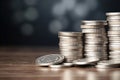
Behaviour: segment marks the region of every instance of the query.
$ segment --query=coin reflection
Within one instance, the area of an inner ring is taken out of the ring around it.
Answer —
[[[74,73],[72,70],[68,69],[64,71],[62,75],[61,80],[74,80],[74,75],[73,77]]]
[[[120,80],[120,71],[115,71],[111,72],[110,76],[110,80]]]
[[[97,76],[96,72],[89,71],[88,73],[87,71],[86,80],[98,80],[98,74]]]

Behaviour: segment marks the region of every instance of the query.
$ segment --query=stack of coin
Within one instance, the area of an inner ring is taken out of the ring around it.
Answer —
[[[109,26],[108,36],[109,38],[109,51],[110,49],[109,53],[109,57],[111,61],[116,63],[120,64],[120,12],[109,12],[111,13],[106,13]]]
[[[103,59],[107,58],[106,46],[107,40],[106,36],[105,25],[107,24],[106,21],[102,21],[99,20],[95,21],[82,21],[82,25],[81,25],[83,36],[84,34],[84,41],[85,39],[84,44],[84,54],[86,58],[89,62],[95,62],[101,60],[99,59]]]
[[[59,35],[59,43],[60,53],[65,56],[66,62],[72,62],[72,61],[82,57],[82,33],[80,32],[59,32],[58,37]]]

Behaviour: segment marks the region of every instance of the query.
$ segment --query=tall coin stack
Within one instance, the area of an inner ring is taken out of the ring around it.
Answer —
[[[75,60],[79,58],[82,58],[82,33],[80,32],[59,32],[58,37],[59,35],[59,45],[61,54],[65,56],[66,62],[73,62],[71,61]]]
[[[106,21],[82,21],[82,25],[81,25],[83,36],[84,34],[84,41],[85,39],[84,44],[84,54],[86,58],[89,62],[95,62],[107,57],[107,53],[105,49],[106,49],[106,45],[107,41],[106,39],[107,39],[105,35],[106,35],[105,30],[105,25],[107,24]]]
[[[109,38],[109,51],[110,49],[109,56],[110,60],[114,63],[120,64],[120,12],[116,13],[118,12],[111,13],[113,12],[109,13],[106,13],[109,26],[108,36]]]

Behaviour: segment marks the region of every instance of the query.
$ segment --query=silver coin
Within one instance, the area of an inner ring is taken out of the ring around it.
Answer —
[[[94,29],[99,28],[103,28],[99,25],[94,26],[92,25],[81,25],[80,27],[84,29],[93,29],[96,28]]]
[[[82,33],[101,33],[102,30],[100,29],[82,29]]]
[[[108,31],[108,35],[120,35],[120,31]]]
[[[119,39],[118,41],[114,40],[110,40],[109,43],[120,43]]]
[[[90,63],[85,59],[77,59],[79,60],[74,60],[73,63],[75,65],[89,65]]]
[[[95,66],[98,68],[113,68],[110,66],[112,66],[111,62],[107,60],[102,61],[98,62],[99,63]]]
[[[114,25],[120,25],[120,20],[113,20],[108,22],[110,26],[111,24],[111,26]]]
[[[85,36],[89,36],[98,37],[104,36],[101,34],[85,34]]]
[[[75,49],[79,49],[83,46],[79,47],[81,46],[67,46],[69,47],[58,46],[62,49],[63,49],[67,48],[68,50],[72,49],[70,50]]]
[[[120,16],[120,12],[109,12],[105,14],[108,16]]]
[[[69,43],[59,43],[59,46],[67,46],[65,47],[72,46],[82,46],[82,42],[80,45],[80,43],[76,44],[72,43],[67,44]]]
[[[73,66],[73,63],[63,63],[64,68],[65,67],[69,67]]]
[[[120,43],[111,43],[108,45],[120,45]]]
[[[89,54],[91,53],[86,53],[83,55],[87,56],[91,56],[89,57],[96,56],[100,57],[102,55],[98,53]]]
[[[118,59],[114,60],[113,59],[108,61],[112,62],[110,63],[114,65],[115,65],[120,68],[120,59],[116,60]]]
[[[57,54],[49,54],[51,55],[47,55],[39,57],[36,59],[36,64],[39,66],[48,66],[52,64],[57,64],[63,62],[65,57],[63,55]]]
[[[109,21],[116,20],[120,20],[120,16],[118,15],[113,15],[115,16],[111,16],[107,17],[108,22]]]
[[[90,63],[95,63],[99,61],[100,61],[99,57],[89,57],[91,58],[86,58],[86,60]]]
[[[63,65],[59,65],[61,64],[57,65],[49,65],[50,68],[63,68]]]
[[[102,46],[93,47],[95,46],[91,47],[92,46],[85,46],[85,50],[93,50],[98,51],[102,49]]]
[[[120,54],[118,55],[110,55],[109,58],[113,58],[118,59],[120,58]]]
[[[103,39],[101,38],[87,38],[86,37],[85,42],[103,42]]]
[[[91,25],[96,26],[97,25],[101,25],[101,27],[108,24],[107,23],[107,22],[103,20],[92,20],[94,21],[90,20],[85,20],[87,21],[82,21],[82,25]]]
[[[116,51],[110,51],[109,54],[112,55],[116,55],[120,54],[120,50]]]
[[[118,30],[120,31],[120,25],[118,26],[109,26],[109,30],[111,31]]]
[[[80,32],[59,32],[58,35],[61,36],[82,36],[82,33]]]

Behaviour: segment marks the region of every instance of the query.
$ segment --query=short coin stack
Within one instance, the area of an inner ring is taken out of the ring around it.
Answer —
[[[58,36],[59,34],[59,38],[60,42],[59,40],[60,53],[64,56],[65,56],[66,61],[64,62],[73,62],[71,61],[75,60],[79,58],[82,58],[82,33],[80,32],[59,32]]]
[[[89,62],[96,62],[103,58],[107,57],[107,55],[106,50],[103,50],[107,47],[105,45],[107,41],[106,38],[105,33],[106,35],[105,30],[105,25],[107,24],[106,21],[82,21],[81,29],[82,27],[82,32],[84,35],[84,41],[85,39],[84,46],[84,50],[85,54],[84,54],[86,58]]]
[[[106,13],[108,22],[109,24],[109,29],[108,33],[109,41],[109,48],[110,52],[109,53],[109,57],[112,63],[113,61],[113,65],[115,62],[115,64],[119,64],[120,66],[120,12],[111,13],[113,12],[109,13]]]

